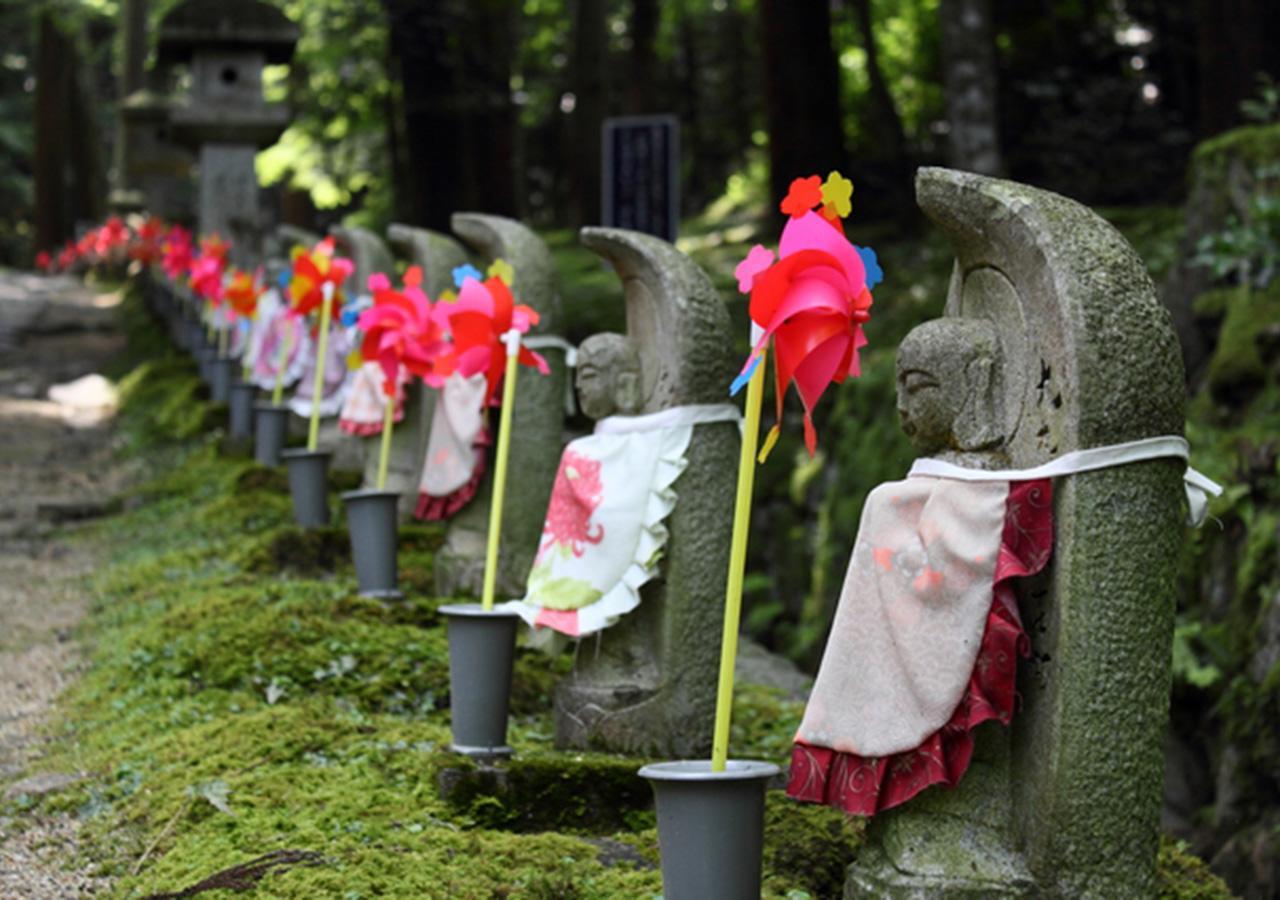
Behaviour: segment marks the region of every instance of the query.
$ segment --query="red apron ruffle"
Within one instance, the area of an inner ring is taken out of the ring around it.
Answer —
[[[473,447],[475,454],[475,465],[470,478],[465,484],[445,496],[434,496],[421,491],[414,514],[419,520],[430,521],[438,521],[452,517],[472,500],[478,491],[486,470],[486,449],[492,442],[487,430],[483,428]]]
[[[974,746],[973,729],[992,718],[1008,725],[1016,703],[1016,657],[1029,655],[1031,645],[1018,618],[1011,579],[1040,572],[1052,552],[1052,482],[1048,479],[1011,483],[995,576],[993,597],[977,659],[961,701],[946,724],[913,749],[885,757],[870,758],[796,741],[793,751],[787,792],[793,799],[830,805],[866,818],[907,801],[926,788],[938,784],[954,787],[969,766]]]

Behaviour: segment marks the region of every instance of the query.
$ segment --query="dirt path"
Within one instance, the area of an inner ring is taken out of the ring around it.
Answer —
[[[39,765],[43,750],[39,729],[54,699],[74,676],[81,657],[71,634],[87,608],[77,581],[96,563],[86,548],[65,540],[66,530],[106,509],[122,485],[122,472],[112,463],[114,398],[108,384],[89,376],[122,347],[123,337],[113,329],[113,308],[119,296],[98,293],[71,280],[0,272],[0,790],[8,797],[46,792],[77,778],[77,773],[44,771]],[[0,897],[81,897],[104,885],[67,864],[75,848],[77,822],[69,816],[16,823],[0,817]]]

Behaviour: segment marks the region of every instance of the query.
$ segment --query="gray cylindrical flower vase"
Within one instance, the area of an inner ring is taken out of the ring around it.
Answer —
[[[281,456],[286,465],[293,504],[295,523],[304,528],[322,527],[329,523],[328,493],[328,466],[332,453],[321,450],[311,451],[300,448],[283,450]]]
[[[246,440],[253,435],[254,403],[256,389],[253,384],[238,381],[231,386],[229,405],[229,437],[238,441]]]
[[[186,336],[184,344],[189,353],[198,358],[201,351],[205,344],[204,328],[198,318],[188,317],[184,319]]]
[[[710,760],[686,760],[649,764],[639,770],[640,776],[649,780],[655,793],[664,900],[700,900],[711,897],[723,900],[756,900],[760,897],[765,789],[769,780],[779,772],[779,766],[760,761],[728,760],[724,772],[713,772]]]
[[[234,379],[234,372],[235,360],[228,356],[216,355],[216,351],[210,365],[210,396],[214,403],[229,403],[231,387]]]
[[[395,600],[402,596],[397,588],[398,492],[373,490],[355,490],[340,495],[345,505],[354,566],[356,571],[359,593],[364,596]]]
[[[281,465],[281,455],[284,445],[290,411],[289,406],[266,403],[257,403],[254,408],[254,456],[258,464],[274,467]]]
[[[213,367],[218,354],[216,346],[205,342],[197,352],[197,358],[200,377],[205,384],[212,387],[213,377]]]
[[[478,757],[508,757],[512,752],[506,741],[516,631],[520,618],[510,611],[497,609],[485,611],[480,604],[454,604],[440,607],[439,612],[446,617],[449,645],[452,748],[455,752]]]

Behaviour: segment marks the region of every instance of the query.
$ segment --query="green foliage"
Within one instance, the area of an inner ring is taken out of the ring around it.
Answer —
[[[1258,89],[1255,97],[1242,101],[1240,105],[1241,114],[1249,121],[1258,124],[1266,124],[1280,121],[1280,86],[1268,72],[1260,72],[1257,76]]]
[[[299,25],[300,37],[289,73],[278,67],[267,72],[267,97],[288,101],[296,117],[279,141],[257,155],[259,180],[268,185],[281,182],[307,192],[319,209],[359,206],[352,223],[382,231],[392,218],[392,174],[387,144],[394,88],[387,70],[389,36],[382,4],[376,0],[285,0],[284,12]]]
[[[1185,843],[1162,836],[1159,851],[1157,868],[1158,896],[1161,900],[1231,900],[1233,895],[1226,884],[1209,870],[1204,862],[1190,853]]]
[[[1269,285],[1280,266],[1280,194],[1260,189],[1250,197],[1247,213],[1242,217],[1230,213],[1224,229],[1203,236],[1198,243],[1194,262],[1209,269],[1216,279],[1230,278],[1235,283],[1263,289]],[[1280,164],[1257,169],[1253,178],[1258,185],[1275,185],[1280,177]]]

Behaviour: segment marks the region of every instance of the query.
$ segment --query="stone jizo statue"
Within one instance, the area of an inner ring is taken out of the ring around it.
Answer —
[[[725,405],[733,372],[729,320],[722,300],[700,268],[669,244],[651,236],[619,229],[585,228],[580,235],[583,242],[611,263],[621,278],[627,313],[627,335],[597,334],[584,341],[579,349],[577,385],[581,408],[598,423],[593,437],[609,438],[630,430],[684,431],[677,478],[670,485],[677,499],[662,524],[667,536],[653,576],[639,588],[639,603],[602,631],[586,635],[576,653],[574,672],[558,686],[555,698],[556,744],[563,748],[588,748],[690,758],[710,751],[725,577],[727,570],[739,435],[735,409]],[[596,539],[602,519],[594,515],[568,529],[585,541]],[[562,475],[572,476],[561,459]]]
[[[899,411],[904,429],[924,455],[908,479],[872,491],[842,599],[861,596],[859,580],[879,579],[882,604],[863,632],[912,636],[936,614],[931,592],[989,578],[995,532],[1018,543],[1052,519],[1039,574],[1001,582],[1008,588],[953,622],[935,623],[944,639],[924,647],[915,666],[909,653],[896,676],[920,688],[860,730],[845,706],[860,689],[872,697],[901,688],[872,670],[843,697],[831,692],[820,672],[793,759],[791,793],[851,809],[865,803],[873,813],[868,844],[849,871],[844,897],[1154,897],[1177,560],[1183,535],[1185,462],[1175,450],[1063,471],[1063,459],[1112,459],[1118,447],[1182,444],[1184,385],[1178,341],[1141,261],[1118,233],[1089,210],[1060,196],[1010,182],[942,169],[922,169],[916,180],[918,203],[951,240],[957,257],[943,319],[921,325],[901,344],[898,363]],[[937,679],[942,657],[994,634],[993,616],[1021,627],[1026,639],[1004,649],[1017,660],[1016,693],[983,712]],[[946,484],[952,512],[982,521],[982,528],[948,528],[935,503],[931,527],[917,530],[915,551],[893,528],[930,484]],[[964,774],[952,789],[911,784],[912,777],[932,778],[933,759],[957,760],[962,750]],[[951,708],[953,730],[931,758],[906,752]],[[856,666],[830,648],[822,667]],[[1013,510],[1034,514],[1028,531]],[[869,781],[883,793],[868,797]]]
[[[1001,450],[1004,438],[1001,349],[994,325],[986,321],[941,318],[914,328],[900,345],[897,358],[897,408],[902,429],[920,453],[982,468],[994,468],[1007,461]]]
[[[601,333],[588,338],[579,347],[575,382],[580,408],[587,417],[596,421],[615,415],[633,415],[639,412],[642,402],[640,391],[641,368],[638,351],[625,336],[612,333]]]

